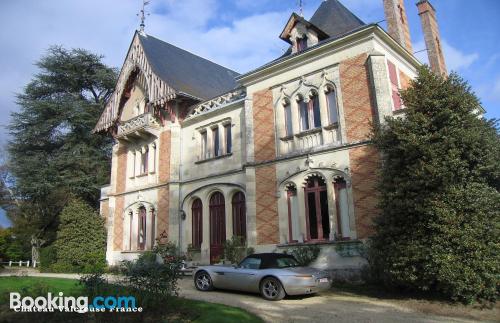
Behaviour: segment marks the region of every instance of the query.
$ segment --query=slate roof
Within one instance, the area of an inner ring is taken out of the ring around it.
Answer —
[[[320,6],[309,21],[314,25],[323,31],[331,37],[335,37],[365,25],[363,21],[356,16],[339,1],[337,0],[327,0],[322,2]]]
[[[138,33],[139,38],[149,63],[155,74],[177,91],[205,100],[213,98],[230,91],[238,87],[235,78],[240,74],[234,71],[217,64],[151,36]]]

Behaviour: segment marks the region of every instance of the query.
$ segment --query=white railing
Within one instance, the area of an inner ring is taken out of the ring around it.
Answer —
[[[123,136],[148,127],[158,127],[160,126],[155,116],[151,113],[145,113],[127,121],[122,122],[118,127],[117,136]]]
[[[296,135],[297,139],[296,138],[297,142],[298,149],[302,150],[303,151],[312,149],[319,146],[323,145],[322,134],[320,127],[318,130],[309,131],[307,132]]]
[[[28,260],[29,261],[8,261],[0,262],[0,264],[4,264],[8,266],[9,267],[30,267],[30,263],[33,268],[37,268],[36,267],[38,263],[39,262],[35,261],[32,262]]]

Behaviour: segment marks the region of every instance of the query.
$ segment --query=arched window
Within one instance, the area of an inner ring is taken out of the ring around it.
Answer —
[[[326,93],[325,91],[326,97],[327,107],[329,122],[330,124],[334,124],[338,123],[339,118],[338,117],[338,108],[337,99],[335,91],[332,87],[328,87]]]
[[[348,212],[349,210],[348,205],[347,185],[345,179],[341,177],[337,177],[334,182],[334,188],[337,218],[337,235],[339,239],[350,239],[349,216]]]
[[[149,148],[147,145],[143,150],[141,154],[141,174],[147,174],[148,170],[149,149]]]
[[[225,202],[223,194],[219,192],[215,192],[211,197],[209,202],[210,220],[209,218],[210,226],[210,255],[211,263],[216,263],[223,255],[223,244],[226,239],[225,228]]]
[[[309,108],[309,113],[312,119],[309,123],[315,127],[313,128],[317,128],[321,127],[320,109],[319,104],[319,99],[317,93],[313,93],[310,97],[310,100],[308,104]]]
[[[327,190],[325,181],[320,176],[313,176],[307,179],[305,190],[306,223],[308,239],[313,240],[329,240],[330,228],[328,206]]]
[[[317,128],[321,127],[321,122],[319,101],[317,93],[312,92],[307,103],[301,98],[298,102],[301,130],[301,131],[305,131],[313,128]]]
[[[283,107],[284,111],[285,132],[285,135],[288,137],[293,135],[292,120],[292,115],[291,106],[289,102],[287,101],[284,105]]]
[[[192,246],[195,248],[201,248],[202,240],[202,204],[201,200],[198,198],[193,202],[192,207]]]
[[[139,208],[138,225],[137,250],[143,250],[145,249],[146,241],[146,233],[147,235],[146,228],[146,222],[147,212],[145,207],[142,206]]]
[[[233,233],[236,236],[242,237],[246,241],[246,212],[245,197],[242,192],[239,192],[234,195],[232,199]]]

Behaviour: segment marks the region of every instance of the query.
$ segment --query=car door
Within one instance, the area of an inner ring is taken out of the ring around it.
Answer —
[[[247,257],[237,266],[233,267],[231,270],[226,273],[225,281],[228,283],[226,288],[243,291],[253,291],[259,287],[255,287],[258,283],[259,272],[261,263],[261,259],[257,257]]]

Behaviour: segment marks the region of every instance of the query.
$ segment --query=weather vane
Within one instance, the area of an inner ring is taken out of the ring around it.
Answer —
[[[148,15],[150,14],[145,12],[145,8],[150,2],[150,0],[143,0],[142,7],[139,14],[136,15],[139,16],[141,20],[140,29],[141,32],[144,32],[145,27],[145,23],[146,15],[150,16]]]
[[[300,16],[303,17],[303,0],[298,0],[299,12]]]

